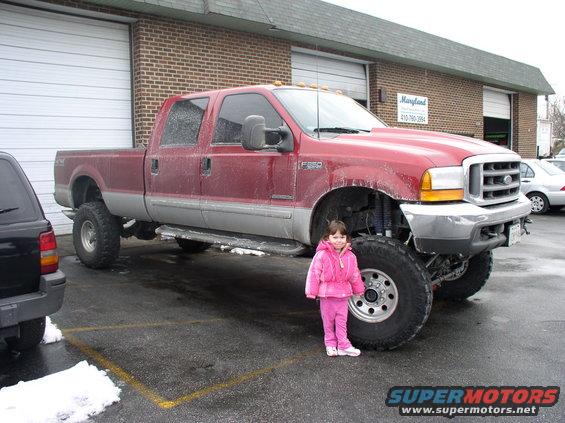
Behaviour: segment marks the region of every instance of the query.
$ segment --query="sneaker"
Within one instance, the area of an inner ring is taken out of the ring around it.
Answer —
[[[338,354],[338,352],[336,348],[335,347],[327,346],[326,348],[326,352],[328,356],[333,357],[337,356]]]
[[[352,346],[350,346],[350,347],[344,350],[340,349],[337,349],[337,355],[342,356],[359,356],[361,352],[360,351],[359,349],[355,348]]]

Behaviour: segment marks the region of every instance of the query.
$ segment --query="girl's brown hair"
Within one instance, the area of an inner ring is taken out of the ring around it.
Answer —
[[[323,236],[323,240],[328,240],[329,236],[339,232],[343,235],[345,235],[348,242],[352,239],[351,238],[347,230],[347,228],[344,222],[338,220],[334,220],[329,223],[329,224]]]

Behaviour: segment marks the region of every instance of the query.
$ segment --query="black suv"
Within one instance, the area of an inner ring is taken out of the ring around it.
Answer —
[[[42,340],[45,329],[45,316],[53,313],[60,309],[63,301],[66,282],[65,276],[58,268],[58,260],[56,240],[51,224],[45,217],[43,211],[32,187],[23,171],[15,159],[7,153],[0,152],[0,338],[4,338],[8,345],[15,350],[24,350],[34,347]]]

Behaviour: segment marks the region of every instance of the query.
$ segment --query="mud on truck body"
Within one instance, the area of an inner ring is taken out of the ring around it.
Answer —
[[[519,156],[508,150],[477,139],[441,133],[387,127],[378,118],[346,96],[315,89],[267,85],[220,90],[173,97],[165,101],[158,114],[147,149],[58,152],[55,164],[56,201],[69,209],[66,214],[74,220],[73,234],[76,251],[83,263],[92,268],[109,267],[118,255],[121,235],[149,239],[159,234],[175,238],[184,251],[199,252],[214,244],[246,247],[279,254],[298,255],[317,244],[327,223],[333,219],[344,220],[353,236],[353,245],[366,288],[363,296],[350,298],[349,335],[356,344],[367,348],[392,349],[410,340],[419,332],[430,312],[433,298],[464,299],[478,292],[488,280],[492,267],[492,249],[518,243],[531,207],[529,200],[520,193]]]

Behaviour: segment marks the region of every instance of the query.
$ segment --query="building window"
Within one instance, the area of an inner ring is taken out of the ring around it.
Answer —
[[[238,94],[226,96],[223,101],[216,126],[213,142],[215,144],[241,144],[241,131],[243,123],[246,117],[252,115],[259,115],[265,117],[265,123],[267,128],[278,128],[284,124],[283,120],[266,98],[260,94]],[[267,139],[267,145],[271,141]]]
[[[161,146],[192,146],[197,144],[199,132],[203,116],[209,100],[208,98],[199,98],[201,99],[181,100],[176,102],[171,108],[169,112],[167,121],[161,142]]]

